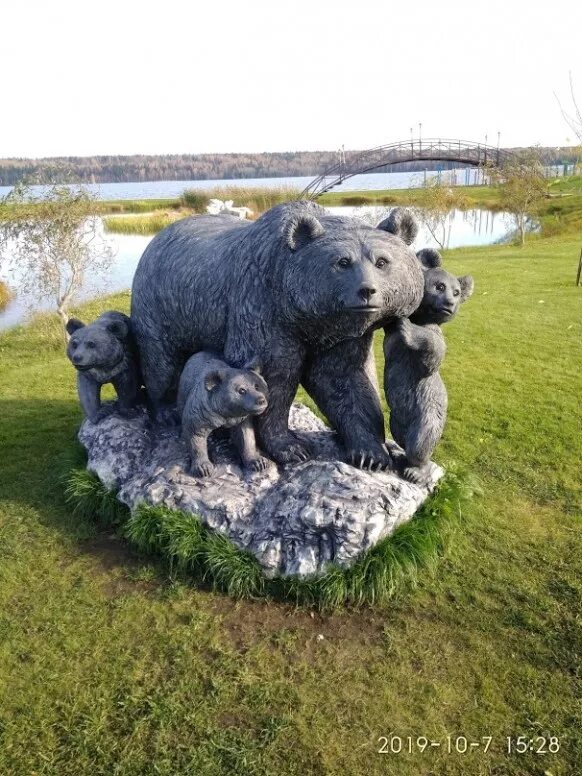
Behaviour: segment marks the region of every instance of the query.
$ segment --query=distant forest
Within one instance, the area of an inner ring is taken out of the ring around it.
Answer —
[[[0,185],[10,186],[21,180],[36,183],[71,182],[98,183],[133,182],[168,180],[190,180],[314,176],[320,174],[338,161],[338,153],[331,151],[301,151],[297,152],[157,155],[69,157],[30,159],[10,158],[0,160]],[[542,148],[541,152],[542,160],[547,164],[571,163],[579,160],[579,148]],[[391,166],[388,170],[396,172],[419,169],[419,162]],[[420,167],[437,169],[437,165],[422,163]],[[345,151],[346,157],[358,152]]]

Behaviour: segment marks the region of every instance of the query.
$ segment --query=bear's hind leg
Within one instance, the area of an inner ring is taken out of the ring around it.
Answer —
[[[164,352],[161,346],[150,341],[140,350],[141,366],[146,392],[148,410],[152,419],[159,423],[167,425],[177,425],[178,418],[174,408],[169,399],[169,394],[176,377],[176,373],[180,362],[179,355],[171,352]]]

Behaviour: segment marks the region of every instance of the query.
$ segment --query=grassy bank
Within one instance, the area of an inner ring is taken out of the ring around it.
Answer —
[[[198,213],[205,213],[210,199],[233,200],[235,205],[249,207],[256,216],[278,203],[298,198],[300,192],[289,189],[272,189],[220,187],[209,191],[193,189],[185,192],[180,199],[166,200],[153,200],[154,205],[147,210],[148,201],[104,202],[102,206],[107,230],[112,232],[142,234],[153,234],[179,218]],[[582,176],[548,182],[548,194],[535,215],[540,221],[545,235],[562,234],[566,232],[575,233],[582,230]],[[321,196],[318,200],[321,205],[370,206],[416,206],[421,205],[424,192],[421,188],[413,189],[370,191],[330,192]],[[502,209],[500,188],[493,186],[460,186],[456,188],[462,196],[464,209],[483,208],[495,211]]]
[[[178,200],[156,200],[156,208],[149,209],[156,212],[147,212],[142,209],[143,201],[129,201],[125,210],[112,210],[112,206],[118,207],[118,203],[103,203],[103,213],[111,214],[104,218],[106,231],[129,234],[154,234],[177,219],[196,214],[205,214],[211,199],[226,201],[232,200],[235,206],[249,208],[255,218],[272,207],[283,202],[297,199],[299,192],[288,187],[270,188],[227,186],[221,186],[210,189],[186,189]],[[135,214],[122,216],[112,214],[118,213]]]
[[[71,448],[80,418],[72,371],[64,356],[58,325],[43,321],[0,334],[0,446],[0,774],[156,774],[357,776],[367,774],[474,776],[482,774],[572,776],[582,757],[580,734],[581,511],[580,468],[582,453],[580,394],[581,289],[573,286],[582,234],[534,240],[523,249],[506,246],[452,250],[445,258],[450,270],[475,275],[476,294],[446,330],[448,351],[443,373],[450,395],[450,421],[435,459],[446,466],[459,462],[480,478],[482,495],[463,516],[463,524],[445,561],[386,606],[325,615],[270,602],[237,602],[196,585],[114,537],[111,530],[70,511],[56,477],[61,452]],[[505,736],[559,736],[558,754],[506,754]],[[426,736],[443,744],[422,753],[378,754],[380,735],[408,737]],[[87,319],[108,308],[129,309],[127,293],[87,305],[81,315]],[[446,751],[448,735],[483,743],[465,754]],[[485,754],[482,736],[493,736]],[[380,374],[381,338],[376,343]]]

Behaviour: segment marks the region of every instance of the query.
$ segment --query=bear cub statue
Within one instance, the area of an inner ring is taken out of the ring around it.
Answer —
[[[253,422],[252,418],[263,413],[268,406],[268,388],[255,361],[240,369],[232,368],[225,362],[211,353],[203,351],[191,357],[187,362],[181,375],[178,389],[177,408],[182,420],[182,435],[190,451],[191,457],[190,474],[199,477],[209,477],[215,469],[208,456],[208,437],[215,430],[221,428],[231,429],[231,438],[245,467],[255,471],[267,469],[270,461],[257,451]]]
[[[122,415],[131,415],[134,409],[142,400],[141,387],[142,383],[137,352],[129,317],[117,311],[107,311],[92,323],[86,324],[75,318],[70,318],[66,325],[66,329],[70,337],[67,348],[67,356],[77,371],[77,383],[79,399],[84,413],[92,423],[97,423],[109,414],[112,408],[101,406],[101,386],[112,382],[118,397],[117,407]]]
[[[439,325],[452,319],[456,315],[461,304],[471,296],[474,286],[472,276],[456,277],[441,268],[442,257],[435,249],[425,249],[416,253],[424,272],[424,295],[420,306],[409,318],[399,319],[385,329],[384,352],[385,361],[384,380],[386,399],[390,409],[390,427],[393,438],[405,452],[405,459],[394,463],[406,480],[420,482],[433,452],[443,433],[447,414],[447,391],[438,371],[445,355],[446,345]]]

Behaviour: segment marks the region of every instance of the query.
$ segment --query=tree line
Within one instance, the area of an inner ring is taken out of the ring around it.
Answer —
[[[23,180],[33,183],[51,184],[64,182],[97,183],[132,182],[168,180],[206,180],[307,176],[316,176],[338,162],[338,153],[334,151],[297,151],[293,152],[258,153],[198,154],[108,156],[42,158],[36,159],[14,158],[0,159],[0,185],[11,186]],[[539,153],[541,162],[547,165],[578,162],[580,158],[580,148],[540,148]],[[393,172],[419,170],[419,163],[402,163],[386,168]],[[420,167],[424,169],[448,168],[455,165],[422,162]],[[345,156],[348,160],[351,155],[359,152],[346,151]]]

